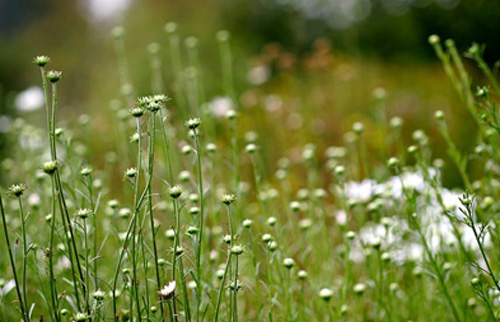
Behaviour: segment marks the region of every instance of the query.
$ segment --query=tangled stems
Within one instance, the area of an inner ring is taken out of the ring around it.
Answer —
[[[485,227],[480,228],[480,231],[478,231],[474,218],[473,209],[473,200],[466,195],[460,200],[464,208],[460,208],[460,210],[466,219],[466,224],[472,229],[476,241],[480,250],[482,258],[485,262],[487,269],[487,273],[492,280],[497,290],[500,291],[500,285],[491,267],[490,262],[486,254],[483,243],[484,239]]]
[[[4,233],[6,241],[7,251],[8,249],[10,263],[14,278],[16,291],[17,293],[19,304],[24,321],[28,322],[30,320],[29,318],[27,304],[23,299],[18,278],[13,255],[10,243],[10,240],[7,227],[7,223],[5,213],[2,196],[0,192],[0,210],[2,218]]]

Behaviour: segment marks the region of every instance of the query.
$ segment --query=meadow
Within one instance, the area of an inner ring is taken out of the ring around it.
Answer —
[[[326,40],[319,39],[310,55],[300,59],[271,44],[249,63],[249,87],[242,91],[237,86],[230,31],[218,31],[214,43],[221,57],[217,76],[207,75],[198,39],[181,37],[174,22],[164,26],[167,45],[152,43],[147,47],[148,64],[139,66],[149,74],[150,84],[137,84],[132,75],[125,29],[114,27],[112,34],[118,66],[115,76],[107,75],[107,80],[119,84],[119,91],[107,107],[68,121],[60,117],[67,103],[60,101],[59,84],[77,76],[52,69],[58,64],[45,55],[34,56],[32,67],[39,70],[46,108],[35,113],[47,123],[43,127],[28,118],[13,119],[6,134],[10,155],[1,161],[2,181],[10,184],[0,190],[1,225],[0,242],[0,321],[231,321],[495,321],[499,320],[500,284],[498,280],[499,232],[500,156],[498,152],[500,125],[497,104],[500,87],[494,70],[483,59],[483,47],[475,43],[462,54],[451,39],[443,41],[433,34],[428,40],[442,64],[426,71],[409,65],[404,74],[336,54]],[[391,86],[423,73],[424,92],[391,93]],[[378,74],[396,74],[384,89],[379,85]],[[215,78],[223,85],[218,95],[207,95]]]

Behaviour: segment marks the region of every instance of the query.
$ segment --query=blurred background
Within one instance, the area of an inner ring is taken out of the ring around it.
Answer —
[[[150,94],[151,75],[147,47],[153,42],[159,43],[167,82],[170,64],[164,27],[167,22],[177,22],[182,39],[195,35],[199,42],[203,81],[206,85],[206,101],[213,102],[224,95],[219,55],[215,34],[222,29],[230,31],[237,101],[248,113],[247,128],[293,141],[298,146],[312,141],[323,147],[344,144],[343,133],[349,130],[355,121],[362,121],[371,134],[369,145],[376,152],[386,139],[378,128],[381,123],[376,107],[384,100],[384,119],[397,115],[405,121],[406,138],[416,129],[426,130],[438,146],[442,145],[431,114],[439,108],[445,111],[458,146],[471,149],[474,127],[462,103],[454,92],[427,40],[429,35],[438,34],[442,39],[453,38],[462,53],[474,42],[486,45],[485,58],[493,66],[499,57],[500,2],[488,0],[191,0],[187,1],[137,0],[0,0],[0,135],[0,159],[5,158],[15,149],[4,135],[20,116],[42,126],[45,119],[40,109],[43,99],[38,68],[31,63],[34,55],[45,54],[53,59],[50,68],[62,70],[65,77],[60,86],[61,112],[69,127],[84,113],[92,116],[92,125],[98,133],[106,133],[108,121],[101,112],[109,109],[109,102],[121,96],[117,62],[111,31],[117,25],[125,26],[125,46],[133,84],[139,95]],[[467,67],[474,74],[475,68],[471,62]],[[291,147],[284,144],[281,153]],[[451,177],[450,184],[460,184]]]

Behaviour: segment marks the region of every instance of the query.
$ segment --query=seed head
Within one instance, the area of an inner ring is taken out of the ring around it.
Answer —
[[[295,262],[292,258],[286,258],[283,260],[283,264],[285,268],[290,269],[294,266]]]
[[[58,166],[57,161],[47,161],[42,165],[42,169],[45,173],[50,175],[54,173],[56,171],[57,167]]]
[[[50,58],[48,56],[44,55],[39,55],[34,58],[34,63],[40,67],[43,67],[47,65],[50,60]]]
[[[334,293],[333,290],[332,290],[328,288],[322,288],[319,292],[319,297],[326,301],[328,301],[332,298]]]
[[[52,83],[56,83],[58,81],[62,78],[62,72],[60,71],[50,70],[52,71],[48,71],[46,74],[47,79]]]
[[[201,123],[201,120],[198,118],[192,118],[185,122],[186,127],[191,130],[196,130],[194,129],[198,128]]]
[[[8,194],[12,196],[19,197],[26,191],[27,187],[27,185],[23,183],[19,183],[11,186],[8,191]]]
[[[237,197],[233,194],[226,194],[222,196],[221,200],[224,204],[229,205],[235,202],[236,198]]]
[[[182,189],[178,186],[171,186],[169,190],[169,194],[172,198],[176,199],[180,197],[182,193]]]

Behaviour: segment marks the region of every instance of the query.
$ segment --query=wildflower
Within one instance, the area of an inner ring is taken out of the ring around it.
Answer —
[[[267,242],[271,241],[272,237],[270,234],[266,234],[262,235],[262,241],[267,243]]]
[[[301,206],[300,202],[296,201],[292,201],[290,204],[290,207],[292,211],[297,212],[300,210]]]
[[[357,295],[361,295],[365,292],[366,288],[365,284],[359,283],[354,285],[353,290]]]
[[[199,127],[200,123],[201,125],[201,120],[198,118],[192,118],[185,122],[185,124],[190,130],[194,130]]]
[[[50,70],[52,71],[48,71],[46,74],[47,79],[52,83],[56,83],[58,81],[62,78],[62,72],[60,71]]]
[[[104,300],[105,296],[105,294],[102,290],[98,289],[98,290],[94,292],[93,296],[95,300],[100,301]]]
[[[307,279],[308,275],[308,273],[304,270],[300,270],[297,274],[297,276],[299,280],[303,280]]]
[[[182,189],[178,186],[171,186],[169,190],[169,194],[172,198],[176,199],[180,197],[182,193]]]
[[[89,176],[92,172],[93,171],[92,168],[88,167],[83,167],[80,172],[81,175],[84,176]]]
[[[125,172],[125,176],[129,178],[134,178],[137,174],[137,169],[135,168],[128,168]]]
[[[216,145],[212,143],[208,143],[206,146],[206,150],[211,153],[215,153],[217,149]]]
[[[242,245],[236,245],[231,248],[231,253],[235,255],[241,255],[243,253],[244,249]]]
[[[50,58],[48,56],[44,55],[39,55],[34,58],[34,63],[39,66],[42,67],[46,66],[50,60]]]
[[[89,316],[85,313],[79,312],[75,314],[73,318],[74,318],[75,322],[84,322],[89,320]]]
[[[275,241],[270,241],[267,245],[268,249],[272,252],[276,251],[278,247],[278,243]]]
[[[194,226],[189,226],[187,229],[187,233],[190,235],[196,235],[198,231],[198,228]]]
[[[253,223],[254,222],[250,219],[245,219],[242,224],[244,226],[242,227],[249,228],[250,228]]]
[[[284,264],[285,268],[290,269],[294,266],[295,262],[292,258],[285,258],[283,261],[283,266]]]
[[[230,244],[231,242],[231,235],[227,234],[228,235],[223,236],[223,242],[227,244]]]
[[[78,218],[84,219],[88,218],[92,213],[92,211],[91,210],[87,208],[82,208],[84,209],[78,209],[76,214]]]
[[[267,224],[272,227],[273,226],[275,225],[277,221],[276,217],[269,217],[267,221]]]
[[[434,34],[429,36],[428,40],[431,45],[435,45],[439,43],[440,41],[440,39],[438,35],[437,35]]]
[[[38,110],[44,106],[44,92],[40,87],[36,86],[31,86],[17,95],[15,99],[15,103],[16,109],[22,112],[28,112]]]
[[[165,231],[165,235],[168,239],[173,240],[175,239],[175,230],[173,229],[169,229]]]
[[[57,161],[48,161],[44,163],[43,162],[42,169],[45,173],[50,175],[54,173],[56,170],[58,165]]]
[[[246,152],[250,154],[256,153],[254,152],[257,150],[257,146],[255,144],[251,143],[252,144],[248,144],[245,148]]]
[[[173,298],[175,294],[176,284],[176,282],[175,281],[171,281],[169,284],[164,286],[162,290],[161,288],[158,292],[158,293],[160,300],[169,300]]]
[[[16,197],[20,197],[24,192],[27,188],[27,185],[23,183],[19,183],[11,186],[8,191],[8,194]]]
[[[225,114],[226,119],[230,120],[234,120],[236,118],[237,114],[235,110],[231,109],[227,111],[226,116]]]
[[[326,301],[328,301],[332,298],[334,293],[333,290],[332,290],[328,288],[322,288],[319,292],[319,297]]]
[[[144,109],[141,107],[135,107],[130,110],[130,114],[134,117],[138,117],[137,118],[141,117],[144,113]]]
[[[191,207],[189,210],[189,212],[191,215],[195,215],[199,214],[200,210],[199,207],[193,206],[195,207]]]
[[[221,200],[224,204],[229,205],[233,203],[236,199],[236,196],[233,194],[226,194],[222,196]]]

